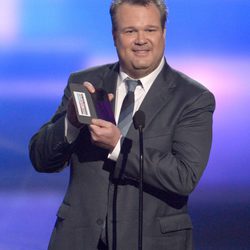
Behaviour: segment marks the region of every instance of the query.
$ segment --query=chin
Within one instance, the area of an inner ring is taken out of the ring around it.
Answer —
[[[151,63],[147,62],[146,63],[144,59],[143,61],[138,61],[133,64],[133,67],[136,69],[146,69],[150,67],[151,65]]]

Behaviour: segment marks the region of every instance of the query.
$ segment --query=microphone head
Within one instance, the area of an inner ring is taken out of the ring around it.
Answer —
[[[134,114],[133,121],[135,129],[139,129],[139,128],[141,129],[145,127],[145,113],[141,110],[139,110]]]

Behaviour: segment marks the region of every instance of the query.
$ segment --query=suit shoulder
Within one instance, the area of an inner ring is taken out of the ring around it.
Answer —
[[[68,82],[81,83],[85,81],[93,81],[102,79],[104,75],[115,67],[116,63],[109,63],[111,64],[106,64],[98,66],[88,68],[88,69],[83,70],[71,73],[69,77],[69,78]]]
[[[183,73],[177,70],[171,68],[172,80],[172,85],[176,99],[180,101],[180,103],[185,103],[186,105],[190,105],[200,99],[205,100],[210,106],[210,103],[213,107],[215,104],[215,98],[212,92],[206,87],[202,84]]]
[[[179,71],[174,69],[171,69],[175,77],[174,78],[174,84],[177,89],[186,95],[191,95],[191,96],[195,95],[199,95],[206,92],[211,93],[209,94],[213,95],[209,89],[205,86],[196,80],[195,80],[182,72]]]

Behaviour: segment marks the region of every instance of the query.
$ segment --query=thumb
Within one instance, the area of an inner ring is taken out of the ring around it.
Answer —
[[[114,94],[110,93],[109,92],[108,97],[109,101],[112,101],[114,98]]]
[[[83,84],[91,94],[95,92],[95,89],[93,85],[89,82],[85,81]]]

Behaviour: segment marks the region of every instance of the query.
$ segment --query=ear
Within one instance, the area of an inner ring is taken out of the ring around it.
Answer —
[[[166,26],[163,31],[163,35],[165,39],[166,37]]]

